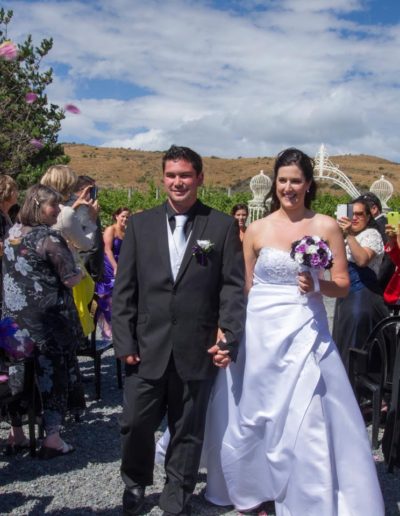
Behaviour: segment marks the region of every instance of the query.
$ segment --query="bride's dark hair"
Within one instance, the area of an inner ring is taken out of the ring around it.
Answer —
[[[273,212],[279,209],[280,205],[276,192],[276,186],[278,171],[280,167],[285,166],[296,165],[303,173],[306,181],[310,181],[310,185],[305,197],[304,203],[306,208],[311,208],[311,202],[315,199],[317,187],[313,174],[314,166],[314,161],[306,154],[300,150],[295,148],[289,148],[280,152],[275,160],[274,169],[274,174],[271,188],[265,199],[264,204],[267,209],[267,199],[271,198],[271,205],[270,212]]]

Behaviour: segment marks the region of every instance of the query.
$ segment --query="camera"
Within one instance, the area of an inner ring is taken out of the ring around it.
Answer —
[[[338,204],[336,210],[336,218],[339,219],[343,217],[348,217],[346,218],[352,219],[353,215],[353,205],[351,204]]]
[[[98,198],[97,197],[98,190],[96,186],[92,186],[89,191],[90,199],[94,201]]]

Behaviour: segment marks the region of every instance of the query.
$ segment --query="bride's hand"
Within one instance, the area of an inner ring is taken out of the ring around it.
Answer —
[[[213,364],[217,367],[221,368],[225,368],[228,367],[231,362],[231,361],[228,350],[222,350],[218,348],[218,352],[214,354],[213,359]]]
[[[314,291],[315,290],[314,286],[314,282],[312,276],[309,272],[305,271],[298,274],[297,278],[298,280],[298,287],[301,294],[306,294]]]

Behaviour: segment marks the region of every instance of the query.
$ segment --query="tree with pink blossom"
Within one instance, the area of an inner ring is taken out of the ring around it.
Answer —
[[[21,187],[25,187],[34,182],[42,175],[42,171],[53,163],[66,162],[68,158],[64,155],[63,148],[57,141],[62,119],[65,117],[65,110],[54,104],[49,103],[45,92],[46,88],[52,81],[53,69],[43,70],[42,61],[52,48],[53,39],[43,39],[39,46],[34,46],[30,34],[23,43],[15,43],[8,34],[8,30],[13,14],[12,10],[6,11],[1,7],[0,15],[0,173],[16,177]]]

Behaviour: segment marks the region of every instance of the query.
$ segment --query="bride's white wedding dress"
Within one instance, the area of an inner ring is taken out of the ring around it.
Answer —
[[[270,248],[262,248],[256,264],[254,274],[254,284],[249,294],[246,327],[246,344],[241,346],[237,362],[219,373],[209,405],[202,462],[207,468],[206,499],[218,505],[233,505],[240,510],[250,509],[267,500],[275,500],[277,516],[384,516],[383,502],[365,426],[339,355],[330,335],[325,308],[320,294],[300,295],[297,284],[298,265],[291,259],[288,252]]]

